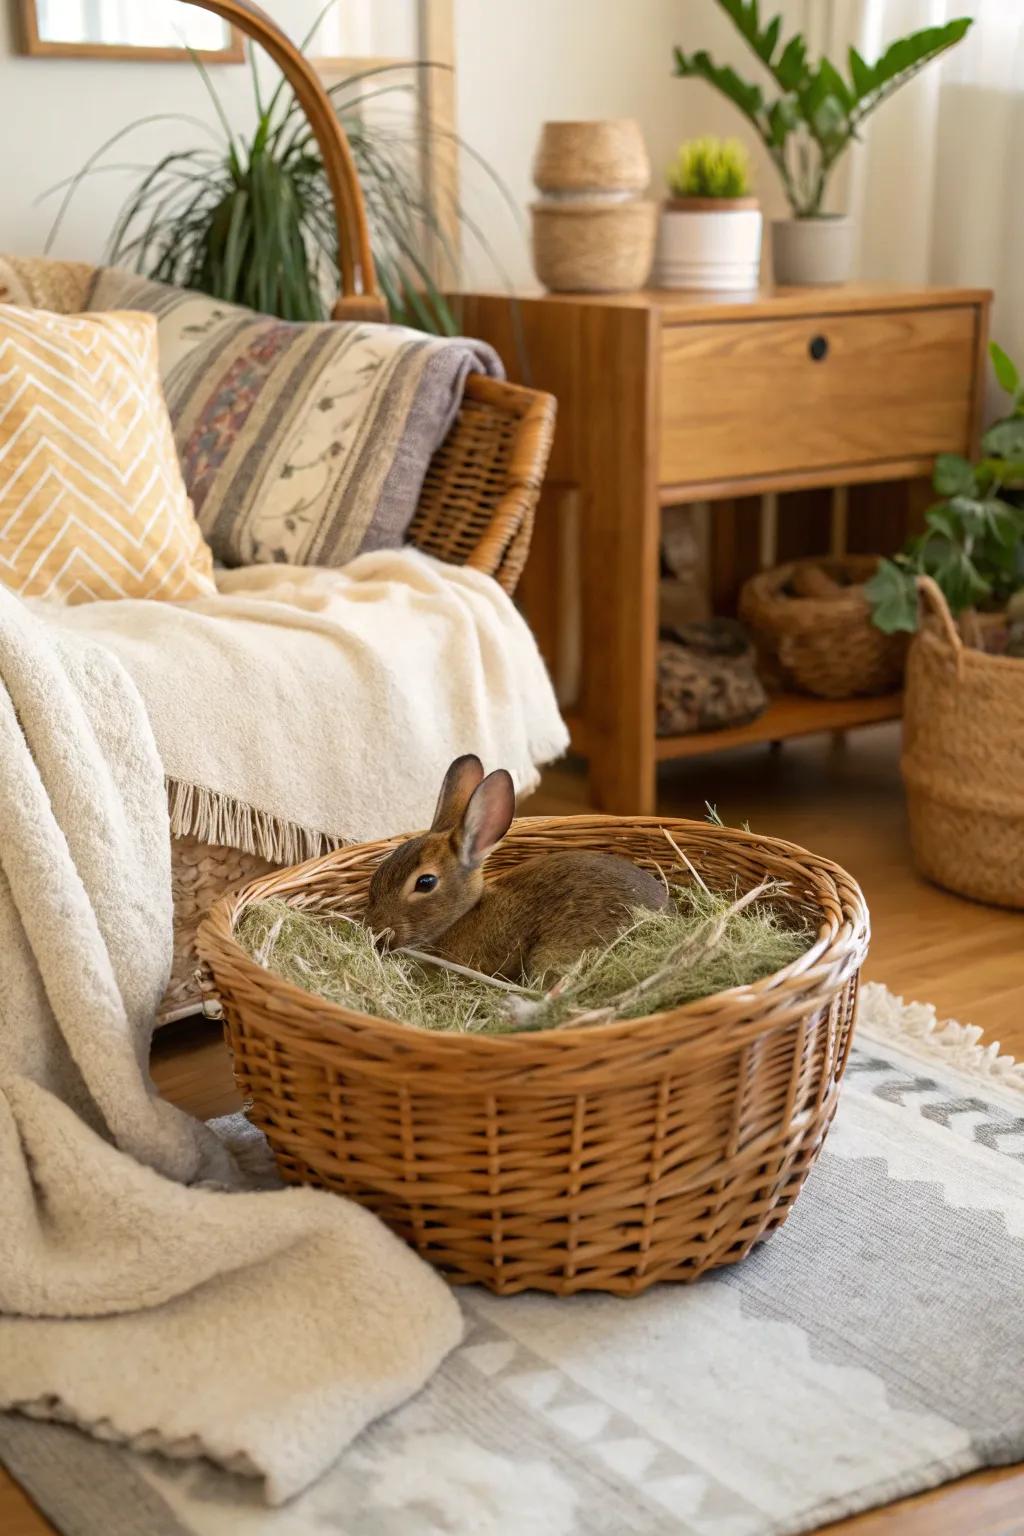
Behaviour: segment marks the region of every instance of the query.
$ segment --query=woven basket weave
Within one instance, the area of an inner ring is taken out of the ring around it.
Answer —
[[[919,579],[923,625],[910,648],[907,668],[902,763],[915,863],[925,876],[952,891],[994,904],[1024,909],[1024,661],[964,646],[940,588],[927,577]]]
[[[754,576],[743,585],[739,612],[756,636],[769,670],[777,670],[784,685],[816,696],[835,699],[889,692],[900,686],[906,650],[905,636],[884,634],[874,626],[861,586],[877,570],[877,556],[847,555],[837,559],[817,558],[792,562]],[[834,578],[844,578],[857,584],[839,596],[827,598],[791,596],[785,590],[801,567],[818,567]]]
[[[688,821],[582,817],[521,819],[489,862],[491,877],[538,852],[578,848],[614,850],[652,868],[666,863],[666,826],[711,886],[750,889],[768,874],[789,882],[787,901],[813,922],[817,940],[799,960],[767,979],[646,1019],[499,1037],[431,1033],[358,1014],[301,991],[252,961],[232,936],[245,907],[270,895],[321,912],[361,910],[372,871],[394,842],[363,844],[254,882],[207,914],[198,940],[220,998],[238,1086],[251,1100],[250,1117],[267,1135],[285,1179],[322,1185],[368,1205],[454,1282],[479,1282],[502,1294],[533,1288],[561,1294],[592,1289],[634,1295],[659,1280],[692,1280],[708,1269],[737,1261],[784,1219],[817,1155],[834,1113],[851,1037],[858,972],[868,944],[868,915],[859,888],[841,869],[786,843]]]

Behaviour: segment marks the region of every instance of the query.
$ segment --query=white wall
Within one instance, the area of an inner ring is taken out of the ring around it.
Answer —
[[[724,59],[741,63],[744,51],[727,20],[706,0],[455,0],[459,129],[464,138],[493,165],[523,211],[534,195],[529,170],[541,123],[548,118],[636,116],[647,138],[655,179],[651,194],[660,196],[664,168],[678,140],[701,131],[747,134],[738,113],[702,83],[672,77],[672,45],[706,46]],[[56,204],[35,205],[38,194],[78,169],[93,150],[129,121],[153,113],[193,113],[210,122],[213,113],[192,65],[25,58],[14,54],[13,7],[0,1],[0,120],[6,152],[0,159],[0,251],[41,252]],[[103,174],[80,190],[54,250],[56,254],[97,261],[132,175]],[[485,226],[511,276],[522,282],[531,279],[527,240],[477,167],[468,160],[463,169],[467,206]],[[140,130],[112,157],[148,165],[168,150],[202,142],[201,128],[161,122]],[[220,65],[212,75],[234,122],[246,122],[251,102],[248,69]],[[267,9],[297,38],[320,9],[320,0],[263,0]],[[781,211],[784,203],[771,167],[763,164],[759,189],[769,211]],[[468,277],[494,282],[495,271],[478,252],[469,251]],[[404,5],[412,16],[415,0],[387,0],[392,9]],[[796,12],[801,0],[787,0]]]
[[[28,58],[15,53],[14,4],[0,0],[0,133],[4,149],[0,159],[0,250],[21,254],[41,253],[56,205],[53,199],[38,207],[34,202],[43,191],[80,168],[86,158],[108,137],[132,120],[156,113],[194,113],[209,123],[214,113],[192,62],[170,63]],[[104,243],[132,177],[114,174],[95,177],[78,193],[54,254],[86,260],[100,260]],[[202,130],[195,126],[162,122],[140,130],[112,158],[149,165],[171,150],[203,142]],[[241,123],[247,120],[251,99],[249,69],[238,65],[221,65],[210,71],[234,121]],[[302,36],[321,7],[319,0],[263,0],[264,7],[295,36]]]
[[[673,78],[673,45],[707,48],[717,60],[756,74],[757,65],[727,19],[707,0],[504,0],[455,0],[459,132],[498,170],[522,209],[536,196],[529,169],[544,120],[629,116],[640,120],[653,166],[652,196],[662,197],[665,169],[679,141],[706,132],[740,136],[753,151],[758,168],[758,192],[769,216],[782,215],[786,203],[773,170],[739,112],[703,82]],[[513,278],[530,281],[528,246],[472,164],[463,166],[467,203],[476,216],[495,220]],[[486,265],[477,253],[469,252],[471,270],[487,282]],[[802,18],[802,0],[784,0],[778,8]]]

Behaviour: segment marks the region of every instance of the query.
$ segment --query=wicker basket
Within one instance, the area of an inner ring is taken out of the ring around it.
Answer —
[[[766,671],[785,686],[820,697],[836,699],[889,692],[899,686],[905,664],[906,640],[902,635],[886,636],[873,625],[862,586],[877,570],[878,556],[849,555],[836,559],[819,558],[792,562],[749,578],[741,592],[740,613],[758,641]],[[839,596],[824,598],[790,595],[787,590],[798,571],[815,569],[856,584]]]
[[[907,668],[902,762],[914,859],[922,874],[946,888],[981,901],[1024,909],[1024,659],[989,654],[963,644],[941,591],[930,578],[921,578],[922,626],[910,649]]]
[[[650,165],[640,124],[635,119],[606,119],[586,121],[548,121],[543,124],[532,167],[534,185],[542,192],[615,192],[640,193],[650,181]]]
[[[532,1288],[563,1294],[589,1289],[636,1295],[658,1280],[692,1280],[710,1268],[735,1262],[783,1221],[820,1149],[834,1112],[850,1043],[858,973],[868,943],[868,916],[859,888],[841,869],[789,844],[688,821],[580,817],[521,819],[489,862],[492,875],[540,852],[578,847],[616,851],[652,868],[666,860],[665,826],[710,884],[750,889],[767,874],[789,881],[790,902],[816,925],[817,940],[801,959],[761,982],[645,1019],[503,1037],[434,1034],[347,1011],[295,988],[249,959],[232,936],[246,906],[271,894],[317,911],[360,911],[372,871],[394,842],[360,845],[257,881],[207,914],[199,942],[222,1004],[238,1087],[251,1099],[250,1118],[266,1132],[284,1178],[331,1188],[370,1207],[456,1283],[478,1282],[501,1294]]]
[[[632,199],[615,203],[585,200],[568,202],[540,201],[531,205],[533,263],[538,279],[551,292],[626,292],[641,288],[649,275],[653,259],[658,213],[657,205],[649,200]]]

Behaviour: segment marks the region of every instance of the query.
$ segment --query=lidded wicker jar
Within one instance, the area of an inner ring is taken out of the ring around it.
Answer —
[[[275,872],[220,903],[204,920],[199,943],[221,1001],[238,1087],[251,1098],[250,1119],[266,1132],[285,1180],[322,1185],[369,1206],[455,1283],[477,1282],[505,1295],[531,1288],[562,1294],[591,1289],[633,1296],[659,1280],[692,1280],[710,1268],[734,1262],[783,1221],[821,1147],[834,1113],[851,1038],[858,973],[868,944],[868,916],[859,888],[841,869],[792,845],[706,824],[648,818],[577,817],[521,819],[489,862],[489,878],[538,853],[579,847],[617,852],[651,868],[666,865],[665,827],[712,887],[750,889],[768,875],[789,882],[785,899],[811,922],[818,936],[805,955],[768,979],[648,1018],[498,1037],[427,1032],[349,1011],[293,987],[252,960],[232,937],[245,907],[270,895],[324,913],[361,910],[373,869],[398,840],[348,847],[295,869]]]
[[[750,577],[741,590],[740,614],[755,636],[767,674],[775,673],[782,685],[819,697],[837,699],[886,693],[900,687],[907,649],[905,634],[886,635],[873,624],[863,586],[877,571],[878,555],[846,555],[835,558],[813,558],[791,562]],[[787,590],[800,571],[819,571],[851,583],[849,587],[830,597],[798,596]]]
[[[650,180],[650,165],[639,124],[630,118],[601,121],[547,122],[543,126],[533,165],[534,183],[543,196],[531,206],[534,266],[540,281],[551,291],[611,292],[638,289],[648,277],[652,263],[657,222],[657,206],[640,195]]]

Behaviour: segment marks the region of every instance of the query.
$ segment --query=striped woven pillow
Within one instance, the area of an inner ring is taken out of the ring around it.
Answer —
[[[193,515],[183,483],[158,375],[156,323],[143,314],[67,315],[0,304],[0,581],[20,594],[70,602],[123,598],[187,599],[215,592],[211,557]]]
[[[496,354],[482,343],[429,337],[400,327],[359,323],[289,323],[115,269],[98,271],[88,299],[89,310],[140,309],[157,315],[161,373],[184,475],[201,527],[217,559],[228,565],[272,562],[338,566],[363,550],[400,546],[415,511],[428,464],[459,410],[466,376],[472,371],[502,373]]]

